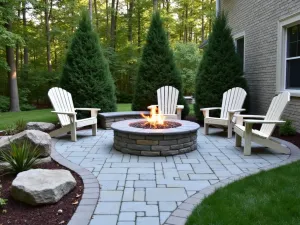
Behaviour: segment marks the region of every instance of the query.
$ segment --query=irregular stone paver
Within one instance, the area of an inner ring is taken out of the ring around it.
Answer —
[[[69,160],[91,171],[97,178],[101,186],[100,198],[92,219],[89,225],[133,225],[184,224],[188,215],[194,207],[198,203],[208,194],[212,193],[216,188],[231,182],[233,178],[248,175],[269,167],[277,166],[285,163],[292,159],[300,159],[300,154],[284,155],[274,154],[253,143],[253,147],[261,149],[260,153],[254,153],[250,156],[244,156],[241,148],[234,148],[234,139],[228,139],[221,135],[220,129],[211,129],[211,135],[204,137],[202,127],[198,133],[197,143],[199,148],[195,151],[180,155],[163,157],[151,157],[130,155],[121,153],[113,149],[113,130],[98,130],[97,136],[90,136],[91,130],[78,131],[78,142],[70,142],[69,137],[61,137],[55,145],[56,151]]]

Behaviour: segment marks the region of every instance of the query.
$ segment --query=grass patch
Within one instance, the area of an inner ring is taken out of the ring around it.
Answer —
[[[300,181],[299,177],[300,171],[300,161],[288,165],[247,177],[242,180],[238,181],[218,190],[213,194],[203,200],[203,202],[194,209],[192,214],[187,220],[186,225],[247,225],[251,224],[258,225],[298,225],[300,220]]]
[[[19,112],[10,112],[0,113],[0,130],[3,130],[12,125],[17,121],[19,120],[23,120],[27,123],[28,122],[47,122],[54,123],[58,121],[56,114],[52,113],[51,112],[52,109],[44,109],[40,110],[36,110]],[[126,104],[122,103],[118,104],[117,105],[117,109],[119,112],[126,111],[131,111],[131,103]],[[190,105],[190,115],[194,115],[193,109],[193,105]]]

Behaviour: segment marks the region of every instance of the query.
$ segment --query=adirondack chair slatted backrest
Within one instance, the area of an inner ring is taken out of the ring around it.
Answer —
[[[265,118],[265,120],[280,120],[282,114],[285,108],[290,100],[290,93],[288,92],[284,92],[278,95],[279,96],[274,97],[271,103]],[[263,124],[260,130],[263,133],[268,136],[269,138],[272,133],[276,125],[277,124]]]
[[[74,106],[71,94],[62,88],[54,87],[49,90],[48,95],[55,111],[66,112],[75,112]],[[58,114],[57,113],[60,122],[62,126],[65,126],[70,124],[70,119],[68,115]]]
[[[171,86],[165,86],[163,87],[162,87],[157,90],[158,106],[159,109],[162,114],[175,114],[176,112],[176,108],[178,99],[179,91],[175,88]]]
[[[237,87],[230,89],[223,94],[222,106],[221,111],[220,118],[225,119],[229,118],[228,117],[228,110],[240,109],[242,108],[247,94],[245,90],[241,88]]]

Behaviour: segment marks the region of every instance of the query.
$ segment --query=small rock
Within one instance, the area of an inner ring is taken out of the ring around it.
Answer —
[[[0,151],[9,151],[11,147],[11,143],[20,144],[27,142],[29,144],[31,144],[32,150],[36,148],[39,153],[41,157],[46,157],[50,155],[51,151],[51,139],[50,135],[41,131],[35,130],[26,130],[10,137],[1,138],[0,141]]]
[[[62,214],[63,212],[62,208],[61,210],[60,208],[57,212],[59,213],[57,214]]]
[[[70,172],[71,171],[59,169],[57,170],[41,169],[33,169],[19,173],[12,183],[11,190],[11,194],[14,199],[24,202],[31,205],[50,204],[58,202],[61,198],[72,190],[76,185],[76,181]]]
[[[39,122],[28,122],[26,128],[28,130],[34,130],[47,131],[51,131],[55,129],[55,125],[51,123]]]

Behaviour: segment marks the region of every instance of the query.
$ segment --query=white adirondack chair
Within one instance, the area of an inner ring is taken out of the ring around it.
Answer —
[[[181,120],[181,114],[184,107],[183,105],[177,105],[179,93],[179,91],[175,88],[171,86],[163,86],[157,90],[157,93],[158,105],[154,105],[148,106],[148,110],[149,108],[150,110],[155,107],[159,107],[158,108],[161,114],[163,114],[166,118],[171,119],[177,119]]]
[[[285,108],[290,100],[290,92],[283,92],[277,96],[273,98],[273,99],[266,115],[267,116],[255,115],[236,115],[237,120],[235,125],[234,130],[236,134],[236,146],[240,148],[242,139],[243,137],[245,140],[244,151],[244,155],[251,155],[251,141],[255,142],[259,144],[270,148],[278,153],[289,154],[289,149],[285,146],[281,145],[277,140],[271,137],[271,135],[277,123],[278,124],[285,123],[285,121],[280,121],[280,118]],[[262,125],[260,130],[252,129],[253,124],[262,124]],[[255,119],[244,119],[245,118],[257,118]],[[245,123],[245,126],[242,124]]]
[[[70,131],[71,133],[71,141],[77,141],[76,128],[92,125],[92,133],[95,137],[97,130],[97,114],[100,109],[94,108],[74,108],[73,102],[71,94],[62,88],[55,87],[48,90],[48,95],[55,111],[51,111],[57,114],[58,118],[62,127],[59,129],[55,130],[50,133],[50,136],[53,137],[66,133]],[[77,120],[76,115],[76,110],[89,111],[91,112],[91,117],[79,120]]]
[[[204,118],[204,134],[207,135],[209,131],[209,125],[216,125],[226,127],[228,127],[228,138],[232,138],[233,120],[234,120],[233,116],[240,113],[241,112],[246,110],[242,108],[247,94],[244,89],[237,87],[235,87],[223,93],[222,106],[222,107],[203,108],[199,109],[203,112]],[[212,110],[221,110],[220,117],[221,118],[214,117],[210,117],[209,112]]]

